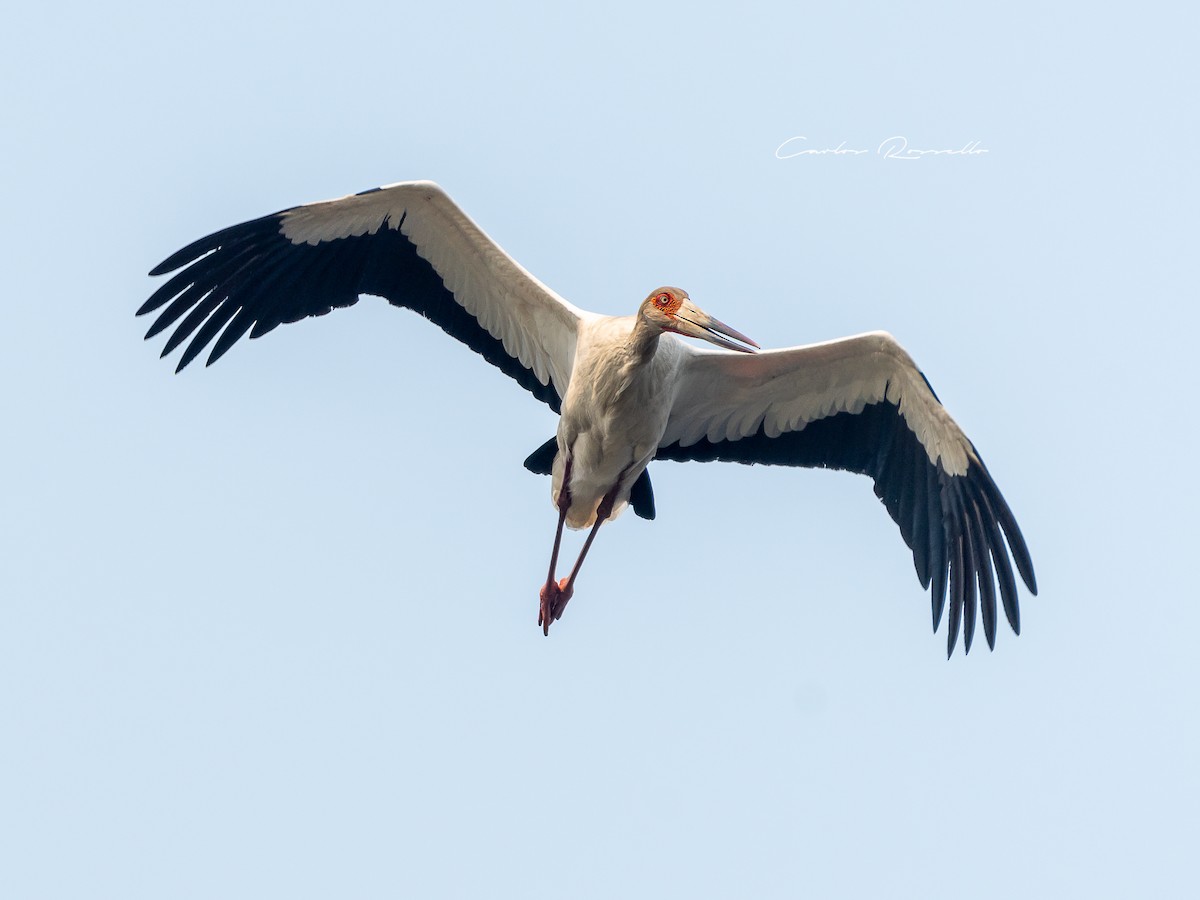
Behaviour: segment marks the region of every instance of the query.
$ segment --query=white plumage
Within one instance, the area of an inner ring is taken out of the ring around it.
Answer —
[[[705,437],[710,441],[735,441],[763,429],[768,438],[803,429],[809,423],[840,413],[860,414],[865,406],[886,400],[895,406],[933,464],[940,463],[949,475],[964,475],[972,452],[969,441],[934,396],[911,358],[889,333],[874,332],[838,340],[744,356],[689,347],[664,441],[688,446]]]
[[[538,618],[545,630],[561,615],[598,526],[630,504],[647,519],[655,515],[647,465],[657,460],[714,460],[837,468],[868,474],[911,549],[921,585],[931,587],[934,630],[950,597],[949,654],[962,626],[968,651],[979,611],[990,647],[995,643],[997,589],[1012,630],[1020,632],[1013,562],[1030,591],[1036,593],[1032,563],[1016,522],[974,448],[939,402],[912,359],[889,334],[879,332],[806,346],[755,353],[756,343],[698,309],[679,288],[659,288],[646,297],[635,316],[606,317],[575,308],[513,261],[432,182],[407,182],[334,200],[300,206],[217,232],[173,254],[150,273],[159,276],[178,269],[137,312],[160,310],[146,337],[174,326],[163,356],[187,341],[177,371],[210,346],[209,365],[247,333],[256,338],[279,325],[353,304],[361,294],[375,294],[420,313],[463,342],[562,414],[557,435],[529,457],[526,467],[553,476],[551,498],[561,515]],[[562,525],[592,529],[570,577],[554,580]],[[725,349],[713,350],[681,342],[670,332],[701,338]]]

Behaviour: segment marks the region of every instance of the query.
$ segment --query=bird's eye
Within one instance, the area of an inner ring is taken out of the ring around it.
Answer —
[[[665,293],[656,296],[655,301],[656,305],[661,308],[665,308],[668,304],[670,300],[670,296]]]

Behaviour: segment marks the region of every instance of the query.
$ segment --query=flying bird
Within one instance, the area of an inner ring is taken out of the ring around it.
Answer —
[[[647,467],[652,460],[713,461],[829,468],[867,474],[910,549],[922,589],[931,588],[933,631],[937,632],[948,599],[947,656],[952,655],[961,628],[968,653],[979,614],[989,648],[995,645],[998,597],[1013,632],[1020,634],[1019,606],[1013,563],[1031,594],[1037,594],[1032,561],[1014,517],[975,448],[940,403],[927,380],[904,349],[887,333],[877,332],[797,347],[762,351],[754,341],[702,311],[680,287],[651,290],[633,316],[609,317],[578,309],[535,278],[500,248],[435,183],[416,180],[295,207],[215,232],[177,251],[149,272],[152,277],[175,272],[138,310],[138,315],[159,311],[145,338],[174,327],[161,353],[164,357],[186,342],[177,373],[207,348],[210,366],[246,334],[257,339],[280,325],[353,305],[362,294],[375,295],[420,314],[477,352],[561,415],[556,435],[532,453],[524,465],[535,473],[552,475],[551,500],[558,516],[547,578],[539,593],[539,623],[546,635],[572,596],[580,567],[601,525],[630,505],[638,516],[654,519],[654,500]],[[563,526],[589,530],[578,558],[566,577],[556,578]],[[702,339],[721,350],[688,344],[676,335]]]

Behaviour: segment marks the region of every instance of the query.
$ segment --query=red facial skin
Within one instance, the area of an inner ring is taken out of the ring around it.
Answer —
[[[682,298],[676,296],[670,292],[660,292],[654,299],[654,304],[657,309],[668,315],[673,316],[677,313],[682,304]]]

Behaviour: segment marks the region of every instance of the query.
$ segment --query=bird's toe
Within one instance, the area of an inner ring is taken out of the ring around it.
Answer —
[[[553,616],[556,621],[561,618],[566,605],[573,595],[573,586],[568,578],[562,578],[556,586],[556,595],[553,607]]]
[[[549,580],[539,591],[539,608],[538,625],[542,627],[544,635],[548,635],[550,624],[557,617],[555,613],[561,593],[560,585]]]

